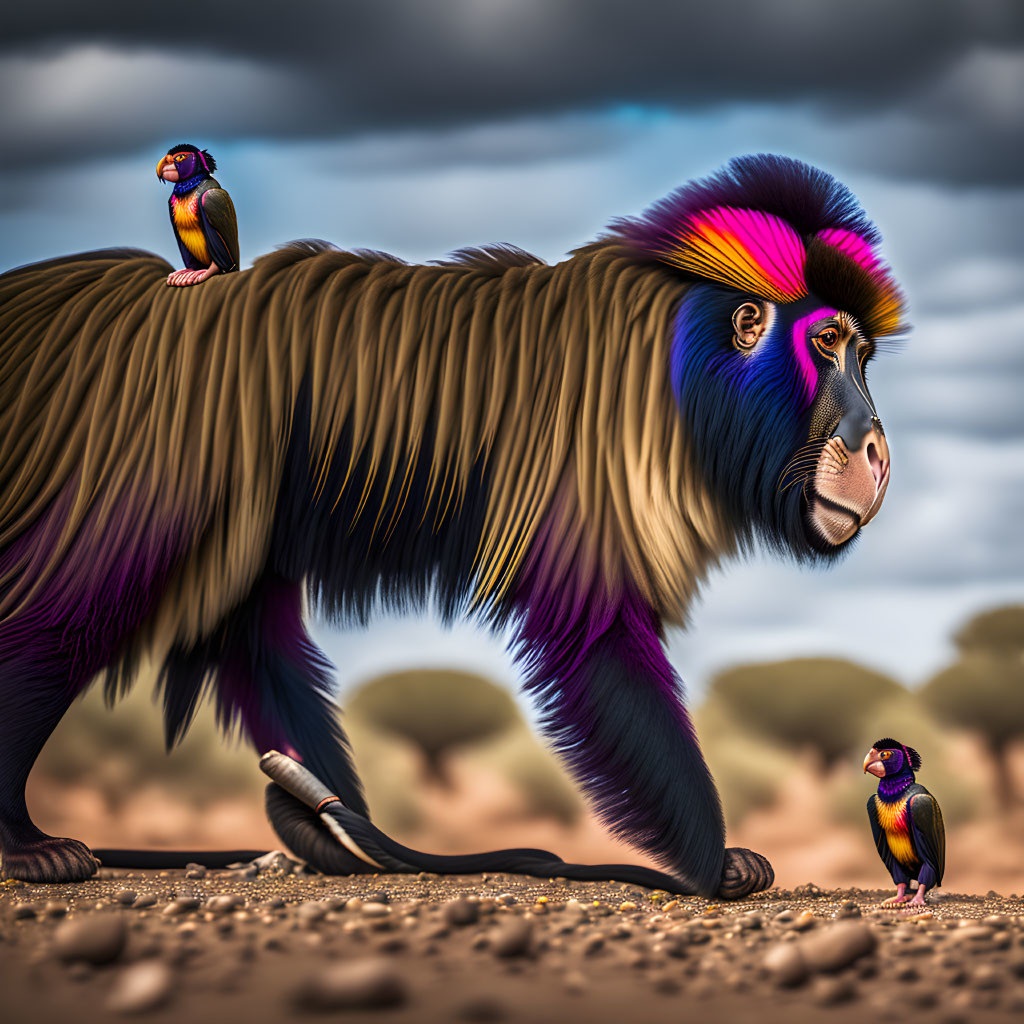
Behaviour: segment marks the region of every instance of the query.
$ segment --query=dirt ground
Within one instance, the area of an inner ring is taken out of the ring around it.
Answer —
[[[7,1024],[70,1019],[85,1024],[134,1016],[157,1022],[275,1022],[333,1016],[344,1020],[426,1024],[443,1021],[631,1022],[827,1020],[862,1024],[866,1016],[900,1011],[927,1022],[1019,1021],[1024,1010],[1024,901],[1019,894],[957,895],[940,890],[923,914],[879,907],[888,890],[780,888],[731,905],[677,898],[616,883],[581,883],[503,875],[454,877],[385,875],[350,878],[298,874],[284,857],[260,870],[131,872],[106,869],[88,882],[62,886],[0,882],[0,1015]]]

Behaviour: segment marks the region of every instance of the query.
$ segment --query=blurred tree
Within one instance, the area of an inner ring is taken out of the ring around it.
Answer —
[[[346,702],[346,712],[360,718],[376,729],[398,735],[414,744],[423,755],[429,777],[443,785],[450,785],[444,762],[451,749],[497,735],[521,721],[521,715],[511,695],[501,687],[480,676],[453,670],[413,670],[380,676],[360,688]]]
[[[1004,807],[1017,800],[1008,751],[1014,742],[1024,739],[1024,606],[1007,606],[982,613],[969,620],[954,637],[961,656],[958,661],[938,674],[922,688],[921,696],[934,713],[949,724],[977,733],[986,744],[995,768],[997,797]]]
[[[997,608],[978,614],[967,621],[955,634],[954,640],[961,653],[965,655],[978,654],[1019,658],[1024,657],[1024,605],[1012,605]]]
[[[809,747],[819,752],[827,771],[848,754],[860,750],[872,711],[881,701],[903,692],[900,684],[887,676],[850,661],[825,658],[803,658],[785,661],[744,665],[723,672],[715,677],[709,690],[709,699],[719,700],[737,722],[768,740],[791,747]]]
[[[145,665],[131,691],[111,709],[105,704],[102,686],[94,686],[72,705],[43,749],[34,771],[58,781],[96,788],[111,811],[116,811],[137,791],[152,784],[176,794],[192,806],[203,807],[225,797],[247,795],[258,801],[264,782],[251,749],[225,740],[209,705],[202,706],[183,742],[168,755],[165,749],[161,711],[154,698],[155,667]]]
[[[775,802],[788,775],[793,771],[792,756],[784,747],[769,741],[737,722],[734,716],[718,695],[710,694],[695,712],[694,720],[703,751],[719,792],[728,827],[736,827],[752,811],[769,807]]]
[[[517,724],[498,735],[466,749],[466,756],[476,765],[490,769],[513,784],[523,798],[525,814],[530,817],[551,818],[563,825],[571,826],[579,820],[584,807],[583,798],[555,755],[539,743],[526,721],[521,719]]]

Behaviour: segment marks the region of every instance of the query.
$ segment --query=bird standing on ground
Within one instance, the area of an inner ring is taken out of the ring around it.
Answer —
[[[868,800],[867,809],[876,846],[882,860],[897,886],[897,895],[884,901],[883,905],[895,905],[909,902],[915,906],[924,906],[926,891],[941,884],[945,858],[945,836],[943,820],[938,803],[925,787],[916,782],[915,773],[922,766],[918,751],[891,738],[884,738],[875,742],[864,760],[863,771],[879,777],[877,792]],[[910,881],[917,879],[918,887],[912,899],[906,891]]]
[[[172,148],[157,164],[157,178],[175,184],[169,202],[170,218],[185,268],[171,273],[166,280],[169,286],[184,286],[197,284],[218,273],[236,271],[239,267],[239,252],[236,215],[230,196],[211,175],[217,164],[209,153],[189,144],[182,144]]]

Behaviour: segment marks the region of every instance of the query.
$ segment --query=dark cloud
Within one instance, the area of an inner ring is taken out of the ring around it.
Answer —
[[[857,4],[808,0],[734,0],[700,4],[579,0],[446,0],[429,3],[388,0],[366,5],[325,0],[261,8],[239,3],[205,4],[200,18],[155,5],[96,1],[88,4],[61,2],[22,4],[6,15],[0,51],[8,55],[4,93],[14,101],[4,118],[7,159],[31,165],[148,144],[180,134],[180,124],[213,138],[334,137],[384,129],[433,127],[629,104],[698,109],[710,104],[811,102],[838,120],[874,115],[896,118],[895,131],[906,143],[879,145],[880,167],[895,173],[948,180],[1005,183],[1019,181],[1020,131],[1006,131],[1020,94],[1024,8],[1014,0],[861,0]],[[88,45],[109,73],[74,63],[72,48]],[[33,78],[33,68],[72,79],[49,84]],[[66,89],[73,89],[75,118],[62,117]],[[124,101],[110,106],[110,91]]]

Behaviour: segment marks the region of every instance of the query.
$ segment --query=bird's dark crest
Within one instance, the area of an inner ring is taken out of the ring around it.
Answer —
[[[906,753],[911,769],[916,772],[921,769],[922,761],[920,754],[914,748],[910,747],[890,737],[886,737],[876,740],[872,745],[875,750],[892,749],[902,750]]]
[[[169,148],[168,153],[187,151],[194,152],[200,156],[206,170],[212,175],[217,169],[216,161],[208,151],[187,143],[182,143]]]

